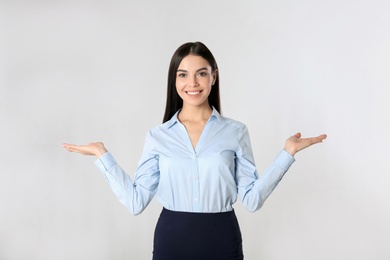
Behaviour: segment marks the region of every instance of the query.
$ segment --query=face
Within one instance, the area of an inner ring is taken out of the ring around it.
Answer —
[[[206,60],[200,56],[192,55],[188,55],[183,59],[179,65],[176,76],[176,88],[177,92],[183,101],[183,107],[188,106],[195,106],[200,107],[205,106],[209,106],[208,101],[208,97],[211,91],[212,86],[216,79],[217,75],[217,71],[212,71],[211,67],[207,60]]]

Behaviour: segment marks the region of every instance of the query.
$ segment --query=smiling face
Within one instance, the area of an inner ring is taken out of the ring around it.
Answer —
[[[183,58],[179,65],[176,76],[176,88],[178,95],[182,98],[183,102],[183,108],[186,106],[194,106],[198,107],[207,106],[209,107],[208,98],[209,94],[217,76],[217,71],[212,71],[211,67],[207,60],[206,60],[200,56],[194,55],[189,55]]]

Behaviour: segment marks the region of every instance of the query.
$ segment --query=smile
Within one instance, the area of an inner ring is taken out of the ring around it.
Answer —
[[[202,92],[203,91],[187,91],[185,92],[189,95],[196,95]]]

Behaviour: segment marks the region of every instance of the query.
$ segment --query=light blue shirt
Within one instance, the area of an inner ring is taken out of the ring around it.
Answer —
[[[243,123],[221,116],[214,108],[213,113],[206,124],[195,149],[193,147],[185,127],[180,122],[177,117],[178,112],[167,122],[149,130],[146,139],[142,156],[140,160],[133,180],[117,163],[109,152],[100,157],[95,163],[104,175],[116,196],[132,213],[136,215],[141,213],[156,194],[158,201],[164,208],[175,211],[190,212],[224,212],[233,210],[232,206],[239,196],[244,207],[251,212],[258,210],[277,185],[294,161],[293,157],[283,149],[260,179],[256,169],[247,128]]]

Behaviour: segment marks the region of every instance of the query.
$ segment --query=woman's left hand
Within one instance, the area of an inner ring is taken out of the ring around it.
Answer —
[[[286,140],[286,143],[284,149],[285,150],[293,156],[298,152],[314,144],[321,143],[328,136],[325,134],[323,134],[316,137],[305,138],[301,138],[301,133],[296,133],[296,134],[290,137]]]

